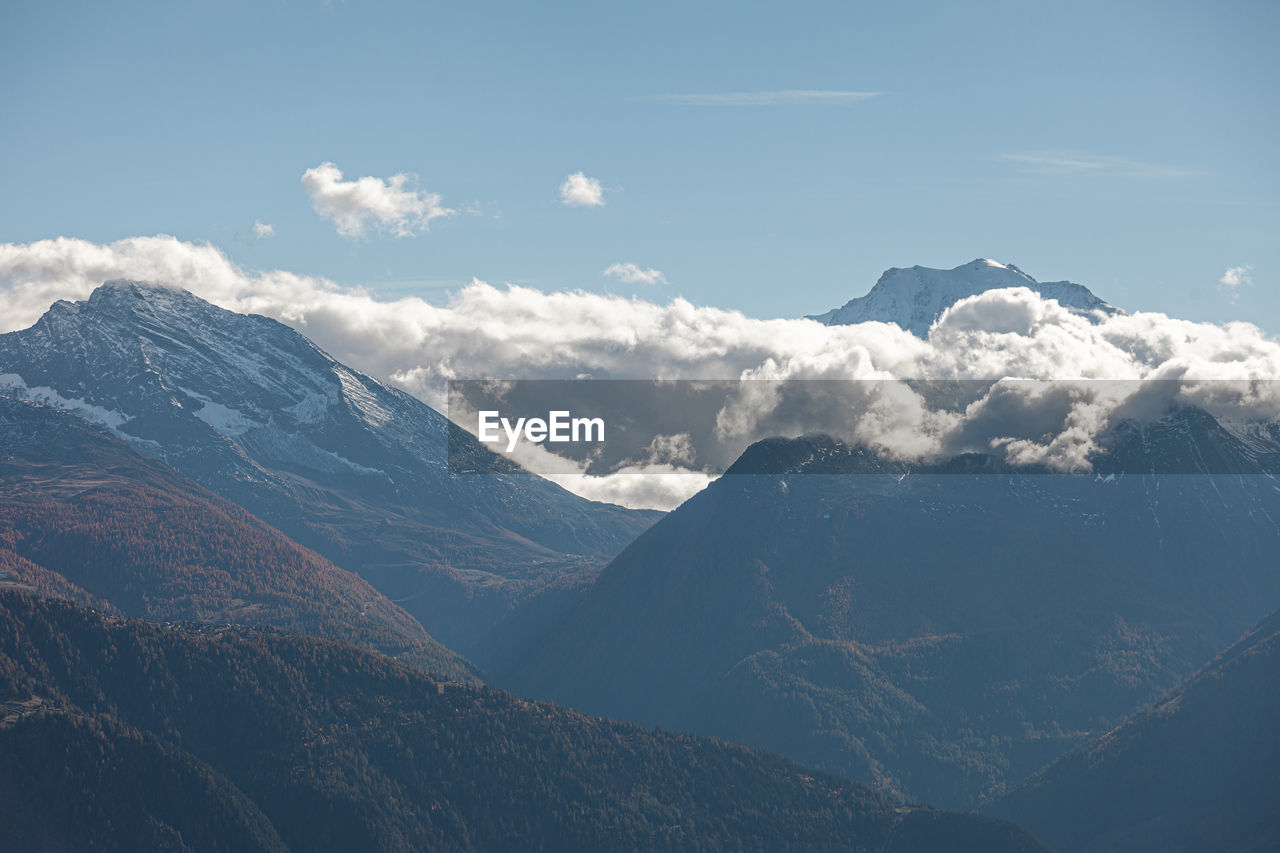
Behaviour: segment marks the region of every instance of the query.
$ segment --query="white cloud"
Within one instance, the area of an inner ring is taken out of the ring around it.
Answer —
[[[560,197],[561,203],[570,206],[598,207],[604,205],[604,192],[599,179],[588,177],[582,172],[577,172],[568,176],[560,187]]]
[[[624,283],[653,285],[658,284],[668,284],[666,277],[661,271],[654,268],[643,268],[633,263],[614,263],[603,271],[603,275],[615,278]]]
[[[691,435],[687,432],[668,435],[656,434],[644,451],[650,464],[692,465],[696,459],[696,453],[693,447]]]
[[[661,94],[642,96],[641,100],[691,106],[768,106],[794,104],[809,104],[842,105],[861,102],[880,96],[879,92],[834,90],[777,90],[767,91],[697,94]]]
[[[997,159],[1014,164],[1022,171],[1043,174],[1073,175],[1094,174],[1118,177],[1153,179],[1169,179],[1190,177],[1198,173],[1188,169],[1127,158],[1069,149],[1051,149],[1030,152],[1001,154]]]
[[[336,358],[402,388],[443,410],[445,379],[497,377],[542,378],[846,379],[1018,377],[1056,379],[1274,379],[1280,375],[1280,344],[1249,323],[1196,323],[1153,313],[1120,314],[1091,322],[1024,288],[987,292],[958,302],[941,317],[925,340],[884,323],[829,327],[807,320],[763,320],[677,298],[664,302],[578,292],[546,292],[519,286],[497,287],[474,279],[442,306],[412,296],[383,301],[360,289],[285,271],[246,271],[215,247],[156,235],[103,244],[68,238],[0,246],[0,332],[27,327],[56,299],[83,299],[103,280],[122,277],[177,284],[225,308],[271,316],[299,329]],[[1029,392],[992,394],[960,424],[923,406],[896,384],[882,395],[868,400],[863,418],[851,426],[863,440],[923,453],[961,439],[993,442],[1022,459],[1071,460],[1080,457],[1105,414],[1123,403],[1085,390],[1063,399]],[[679,469],[677,447],[656,448],[652,460],[625,475],[591,478],[566,470],[561,484],[582,494],[624,502],[672,500],[705,482],[705,475]],[[996,409],[1051,414],[1065,429],[1053,442],[1039,441],[1030,426],[1020,434],[998,435],[982,431]],[[1204,404],[1274,415],[1278,401],[1263,398],[1276,383],[1265,382],[1236,400],[1206,399]],[[764,425],[779,424],[760,415],[777,415],[767,399],[756,401],[753,417]],[[752,434],[750,420],[725,425]],[[661,479],[635,475],[638,469],[661,474]]]
[[[414,189],[414,177],[403,172],[384,179],[368,176],[349,181],[343,180],[343,173],[330,161],[305,171],[301,179],[316,211],[336,224],[338,232],[345,237],[358,238],[365,236],[370,224],[398,238],[412,235],[428,227],[433,219],[452,215],[456,212],[443,206],[440,194]]]
[[[1227,268],[1219,280],[1219,289],[1225,293],[1232,304],[1238,299],[1239,289],[1243,286],[1253,286],[1252,273],[1253,268],[1250,264]]]
[[[270,224],[264,223],[259,220],[255,220],[252,228],[255,237],[259,239],[269,238],[275,236],[276,231],[274,226]]]
[[[583,474],[551,475],[547,478],[587,499],[617,504],[637,509],[671,510],[707,486],[716,478],[700,472],[695,472],[669,464],[626,467],[606,476],[594,476]]]

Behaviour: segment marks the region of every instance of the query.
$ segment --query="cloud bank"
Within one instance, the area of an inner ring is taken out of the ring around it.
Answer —
[[[228,309],[271,316],[299,329],[335,357],[443,409],[446,379],[460,378],[888,379],[892,378],[1189,379],[1273,380],[1280,377],[1280,344],[1249,323],[1198,323],[1142,312],[1090,321],[1024,288],[990,291],[961,301],[944,313],[924,340],[884,322],[828,327],[806,319],[759,319],[677,298],[664,303],[580,292],[547,292],[474,280],[439,307],[414,296],[382,301],[364,290],[285,271],[252,271],[241,268],[216,247],[156,235],[103,244],[68,238],[0,246],[0,332],[27,327],[56,299],[83,299],[106,278],[131,278],[178,285]],[[1010,386],[966,415],[977,430],[985,406],[1037,410],[1049,405],[1069,428],[1066,439],[1042,439],[1035,434],[985,436],[983,440],[1026,459],[1068,459],[1086,450],[1099,420],[1122,403],[1084,394],[1073,400],[1037,399],[1032,390]],[[890,439],[921,451],[955,435],[954,426],[911,399],[887,399],[859,429],[866,440]],[[650,504],[676,501],[684,494],[676,487],[655,496],[655,481],[638,476],[592,481],[568,474],[561,483],[582,494],[627,503],[628,484]],[[1233,405],[1265,415],[1278,409],[1276,401],[1252,398]],[[780,410],[763,400],[753,410],[763,426]],[[669,455],[653,458],[680,476]]]
[[[344,180],[342,172],[332,162],[325,162],[303,173],[301,181],[318,213],[334,222],[340,235],[350,238],[363,238],[371,225],[397,238],[409,236],[427,228],[433,219],[453,215],[456,211],[443,207],[440,194],[416,190],[413,186],[415,179],[407,173],[400,173],[386,179],[366,176],[355,180]]]

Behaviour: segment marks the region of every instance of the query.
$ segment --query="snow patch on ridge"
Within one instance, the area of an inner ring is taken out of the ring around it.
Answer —
[[[75,414],[84,419],[107,427],[114,432],[133,418],[129,415],[89,403],[81,398],[69,398],[46,386],[28,386],[20,375],[10,373],[0,374],[0,392],[10,393],[20,398],[52,406]]]
[[[179,387],[182,392],[200,402],[203,406],[194,412],[195,416],[223,435],[230,436],[238,436],[252,429],[263,426],[261,422],[255,420],[238,410],[215,401],[204,395],[184,387]]]
[[[293,416],[297,423],[305,425],[311,425],[321,422],[325,417],[333,401],[330,396],[322,393],[308,391],[300,401],[291,406],[286,407],[283,411]]]
[[[371,426],[380,427],[388,423],[392,418],[392,414],[378,402],[376,397],[360,380],[356,375],[342,367],[335,367],[334,372],[341,382],[343,395],[348,401],[363,417]]]

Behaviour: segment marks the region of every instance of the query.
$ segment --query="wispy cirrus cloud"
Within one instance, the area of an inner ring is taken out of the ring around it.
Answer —
[[[399,238],[412,235],[426,228],[433,219],[453,215],[455,211],[443,206],[439,193],[421,191],[415,188],[416,178],[408,173],[398,173],[386,179],[368,176],[346,181],[342,172],[333,162],[325,162],[303,173],[301,180],[316,211],[334,222],[340,235],[351,238],[363,238],[371,225]]]
[[[653,285],[669,283],[664,273],[654,268],[643,268],[633,262],[613,263],[603,271],[603,275],[614,278],[624,283]]]
[[[1163,164],[1154,163],[1128,158],[1071,149],[1050,149],[1028,152],[1000,154],[998,160],[1012,164],[1021,171],[1045,174],[1094,174],[1121,177],[1152,179],[1169,179],[1189,177],[1197,174],[1194,170]]]
[[[807,104],[814,105],[844,105],[862,102],[880,96],[882,92],[835,90],[774,90],[769,91],[715,93],[671,93],[640,96],[638,100],[689,106],[727,106],[746,107]]]

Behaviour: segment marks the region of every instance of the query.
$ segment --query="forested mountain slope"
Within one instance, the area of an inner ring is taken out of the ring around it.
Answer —
[[[0,581],[129,615],[156,620],[184,620],[264,626],[337,638],[388,654],[455,680],[474,680],[476,671],[465,659],[434,641],[413,618],[362,579],[301,546],[236,505],[213,494],[154,459],[141,454],[96,426],[55,408],[0,396]]]
[[[50,850],[132,850],[140,838],[168,840],[155,849],[237,849],[329,851],[697,849],[701,850],[1038,851],[1046,849],[1014,825],[984,817],[902,807],[860,784],[810,771],[779,757],[704,738],[657,733],[515,698],[503,692],[435,682],[409,666],[332,641],[266,632],[187,630],[112,619],[65,603],[0,592],[0,777],[7,838],[52,839]]]
[[[1259,853],[1280,849],[1280,613],[1275,612],[1187,682],[1115,729],[1068,753],[990,807],[989,812],[1025,822],[1063,853],[1118,851],[1133,853]]]
[[[1092,475],[1063,475],[1015,469],[988,457],[968,456],[917,468],[821,437],[765,441],[751,447],[729,473],[655,525],[613,561],[580,604],[528,646],[514,650],[497,683],[593,713],[712,734],[755,745],[922,800],[951,807],[972,806],[1157,697],[1222,650],[1280,601],[1280,493],[1270,467],[1276,458],[1258,442],[1246,443],[1201,411],[1185,408],[1147,426],[1117,429]]]

